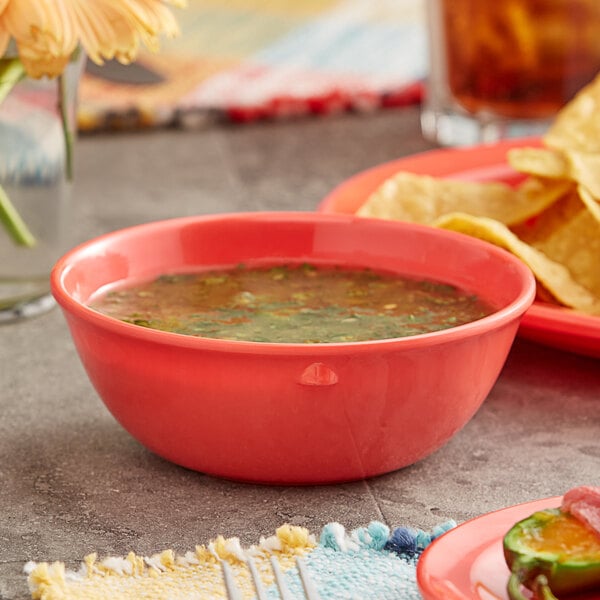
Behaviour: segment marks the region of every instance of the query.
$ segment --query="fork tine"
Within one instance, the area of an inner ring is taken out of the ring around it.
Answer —
[[[301,557],[296,557],[296,564],[304,592],[307,600],[320,600],[320,597],[309,575],[308,570],[304,561]],[[221,563],[227,596],[229,600],[243,600],[243,595],[236,583],[230,566],[226,561],[222,561]],[[275,579],[276,586],[281,600],[294,600],[294,599],[286,583],[278,561],[273,555],[270,560]],[[254,559],[250,556],[246,561],[257,596],[257,600],[268,600],[267,595],[256,566]]]
[[[257,596],[257,600],[268,600],[266,593],[256,566],[255,562],[252,557],[248,557],[247,562],[255,589]]]
[[[294,600],[292,595],[288,588],[286,583],[278,561],[273,555],[270,560],[274,574],[277,586],[281,600]]]
[[[304,561],[301,557],[296,557],[296,563],[300,577],[304,590],[307,600],[321,600],[317,590],[308,573],[308,570]]]
[[[230,565],[225,561],[221,561],[221,563],[227,596],[229,600],[243,600],[242,594],[235,582],[233,574]]]

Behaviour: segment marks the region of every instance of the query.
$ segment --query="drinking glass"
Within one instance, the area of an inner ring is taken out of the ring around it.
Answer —
[[[425,137],[441,145],[452,146],[491,142],[504,138],[543,134],[555,115],[577,92],[597,75],[600,69],[600,0],[426,0],[430,58],[430,67],[421,117],[422,130]]]

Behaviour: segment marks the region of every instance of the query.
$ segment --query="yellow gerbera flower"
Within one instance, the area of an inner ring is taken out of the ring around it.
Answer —
[[[90,59],[99,64],[114,58],[127,64],[135,59],[142,44],[152,51],[157,51],[160,35],[175,36],[179,31],[177,22],[168,5],[183,6],[185,0],[0,0],[0,55],[4,53],[11,37],[15,41],[19,56],[27,72],[31,77],[56,76],[61,73],[77,46],[81,45]]]
[[[4,55],[8,46],[10,39],[10,35],[8,31],[3,27],[0,22],[0,57]],[[0,0],[0,19],[6,7],[8,0]]]
[[[186,0],[0,0],[0,97],[0,103],[25,74],[35,78],[60,76],[80,45],[92,61],[101,64],[106,60],[115,58],[125,64],[135,60],[141,43],[153,51],[157,51],[160,35],[174,36],[180,31],[169,6],[184,6]],[[33,246],[36,241],[0,184],[0,223],[18,245]],[[62,115],[66,151],[67,177],[71,177],[71,160],[72,134],[64,111]],[[16,46],[16,57],[12,50],[11,41]],[[63,94],[63,87],[59,84],[59,94]],[[61,101],[61,111],[65,107]]]

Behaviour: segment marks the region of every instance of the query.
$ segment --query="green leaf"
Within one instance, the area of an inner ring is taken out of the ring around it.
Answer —
[[[1,185],[0,188],[0,223],[2,223],[16,244],[29,247],[35,246],[36,240],[8,197]]]
[[[15,85],[25,77],[25,70],[21,62],[18,58],[11,58],[9,59],[0,59],[0,103],[3,102]]]
[[[0,184],[0,222],[16,244],[28,247],[32,247],[36,245],[36,240],[5,192]],[[25,70],[19,58],[15,57],[10,59],[6,58],[0,59],[0,105],[18,82],[22,80],[26,75]]]

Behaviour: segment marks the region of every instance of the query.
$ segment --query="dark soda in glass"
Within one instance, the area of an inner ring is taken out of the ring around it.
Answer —
[[[486,112],[508,118],[538,119],[552,116],[582,88],[597,75],[600,69],[600,0],[439,0],[440,18],[445,53],[447,85],[450,93],[456,102],[471,114]]]

